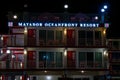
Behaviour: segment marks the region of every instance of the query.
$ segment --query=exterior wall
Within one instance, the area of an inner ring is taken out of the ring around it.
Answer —
[[[32,26],[27,24],[26,27],[24,24],[23,26],[13,25],[13,23],[17,23],[17,20],[13,20],[11,17],[12,14],[8,15],[8,18],[11,22],[7,25],[9,25],[9,35],[1,35],[0,37],[3,38],[0,42],[1,52],[3,53],[4,59],[0,57],[0,69],[8,69],[13,70],[11,69],[18,70],[30,70],[33,72],[25,71],[23,71],[23,75],[27,74],[30,79],[30,80],[34,80],[33,77],[35,77],[35,80],[47,80],[49,77],[49,80],[62,80],[57,78],[62,77],[64,77],[70,79],[76,78],[76,80],[80,78],[84,80],[83,78],[90,78],[86,80],[94,80],[94,77],[97,76],[102,77],[107,74],[107,70],[109,69],[108,57],[106,41],[106,33],[105,33],[107,28],[103,25],[97,26],[98,27],[88,25],[86,24],[81,24],[85,26],[79,27],[71,27],[73,26],[65,27],[66,26],[58,27],[53,27],[47,26],[49,27],[42,26],[38,27]],[[89,23],[90,18],[92,23],[97,23],[102,24],[98,21],[100,20],[95,20],[86,16],[77,15],[78,19],[75,17],[75,21],[73,17],[71,20],[71,16],[75,16],[77,16],[72,14],[70,17],[64,13],[65,17],[55,17],[51,16],[51,19],[49,19],[50,15],[48,13],[47,16],[41,15],[43,16],[39,16],[39,20],[38,18],[37,21],[44,21],[42,22],[49,21],[57,22],[64,21],[68,21],[72,22],[73,21],[73,23],[77,21],[79,22],[83,20],[84,23],[84,21],[88,23]],[[25,13],[20,17],[20,21],[27,21],[31,20],[35,21],[32,16],[34,16],[27,13]],[[43,71],[46,70],[51,71],[51,73],[48,73],[40,72],[40,74],[35,71],[32,71],[33,70]],[[14,78],[18,80],[20,79],[20,75],[16,75]],[[39,15],[34,15],[35,19]],[[5,47],[6,51],[2,52]],[[7,55],[4,56],[4,54],[7,54]],[[66,72],[67,70],[67,74],[66,76]],[[85,70],[85,74],[83,74],[84,72]],[[8,53],[9,50],[9,54],[6,53]]]

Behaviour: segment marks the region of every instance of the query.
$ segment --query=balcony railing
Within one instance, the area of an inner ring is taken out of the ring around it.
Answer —
[[[115,40],[117,41],[111,40],[113,41],[108,41],[108,46],[110,50],[120,50],[120,40]]]
[[[107,67],[104,65],[103,66],[101,62],[90,62],[92,61],[84,62],[83,61],[79,63],[79,68],[86,69],[92,69],[93,68],[98,69],[102,69],[103,67],[103,69]]]
[[[6,44],[8,46],[25,46],[27,43],[27,46],[64,46],[68,45],[69,46],[70,43],[69,41],[69,44],[67,44],[67,41],[63,39],[64,40],[47,40],[47,41],[42,39],[38,40],[38,41],[37,43],[35,39],[31,39],[28,41],[24,40],[24,38],[19,41],[16,41],[16,39],[14,39],[14,37],[10,36],[9,37]],[[90,38],[91,39],[87,38],[80,38],[79,40],[78,38],[78,43],[77,45],[75,41],[77,40],[73,41],[71,41],[71,44],[74,44],[71,46],[78,46],[76,45],[81,46],[104,46],[107,44],[103,44],[101,40],[95,39],[94,40]],[[13,39],[12,41],[11,38],[13,38]]]
[[[0,61],[0,69],[24,69],[24,63],[23,63],[19,61],[8,61],[10,62],[6,61]]]
[[[28,63],[27,62],[27,66],[24,66],[24,63],[23,63],[19,61],[9,61],[11,62],[4,61],[0,61],[0,69],[62,69],[66,68],[70,69],[68,68],[75,69],[107,69],[106,63],[104,63],[104,65],[99,62],[86,62],[88,63],[84,62],[80,62],[78,66],[76,66],[77,64],[74,66],[69,66],[71,65],[67,66],[63,66],[63,64],[59,63],[61,64],[57,63],[56,63],[52,61],[46,62],[48,63],[41,61],[37,64],[39,64],[38,67],[36,62],[35,61],[32,65],[31,63]],[[28,67],[28,64],[30,65]],[[33,64],[35,65],[33,67]]]

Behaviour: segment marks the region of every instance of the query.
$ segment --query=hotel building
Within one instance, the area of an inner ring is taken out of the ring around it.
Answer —
[[[0,54],[0,80],[107,80],[108,77],[109,79],[109,72],[110,68],[109,63],[108,48],[106,36],[106,30],[109,26],[108,22],[104,23],[101,20],[101,16],[97,14],[85,14],[79,13],[75,14],[67,13],[30,13],[26,12],[22,13],[18,13],[16,14],[18,15],[13,17],[14,13],[10,12],[9,14],[8,12],[8,21],[9,33],[6,35],[1,35],[0,46],[1,53]]]
[[[110,70],[111,80],[120,80],[120,39],[108,39],[108,43],[109,49],[108,47],[109,57],[109,62]]]

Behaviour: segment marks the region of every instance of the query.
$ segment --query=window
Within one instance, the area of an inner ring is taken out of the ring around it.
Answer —
[[[56,65],[56,67],[62,67],[63,65],[63,61],[62,52],[56,52],[55,55],[56,59],[55,57],[56,61],[55,59]]]
[[[102,65],[102,53],[100,52],[95,52],[95,67],[101,67]]]
[[[101,37],[101,31],[95,31],[95,45],[98,45],[96,46],[101,45],[101,40],[102,42]]]
[[[54,43],[54,31],[52,30],[39,30],[39,41],[40,45],[46,45],[44,44],[49,45],[53,45]]]
[[[85,31],[80,31],[79,29],[78,34],[78,42],[79,46],[85,46],[86,40],[85,41],[86,36]]]
[[[86,61],[86,52],[79,52],[79,62],[82,62]]]
[[[101,31],[95,31],[95,39],[101,39]]]
[[[39,44],[40,46],[44,46],[46,43],[46,30],[39,30]]]
[[[118,64],[114,65],[112,65],[112,69],[115,70],[120,70],[120,65]]]
[[[54,31],[50,30],[47,30],[47,45],[53,45],[54,43]]]
[[[92,52],[87,52],[87,66],[89,67],[93,67],[94,57],[94,53]]]
[[[79,65],[81,68],[85,68],[86,64],[86,52],[79,52],[78,56],[79,60]]]
[[[91,45],[89,46],[93,45],[93,31],[87,31],[87,44],[88,46]]]
[[[54,63],[55,63],[54,60],[54,52],[46,52],[46,57],[45,55],[46,59],[46,64],[47,62],[46,67],[54,67],[55,66]]]
[[[50,68],[59,67],[59,68],[63,66],[63,61],[62,52],[50,52],[40,51],[39,54],[39,67],[43,67]]]
[[[100,67],[102,67],[102,52],[79,52],[78,57],[79,62],[78,60],[79,64],[79,67],[84,68],[92,68],[97,67],[95,68]]]
[[[118,52],[112,52],[111,55],[112,53],[111,59],[115,61],[119,61],[120,59],[120,53]]]
[[[58,45],[63,45],[64,44],[63,41],[63,36],[62,31],[58,31],[57,29],[56,33],[56,37],[55,44]]]
[[[24,46],[24,35],[16,35],[16,46]]]
[[[62,32],[63,31],[56,31],[56,40],[60,40],[61,41],[63,39]]]
[[[48,30],[47,33],[47,41],[52,40],[54,40],[54,31],[50,30]]]
[[[46,67],[46,60],[47,56],[46,58],[46,52],[42,51],[40,52],[39,53],[39,67],[43,67],[41,68]]]
[[[88,40],[89,38],[93,39],[93,31],[87,31],[87,36]]]
[[[117,41],[113,41],[113,49],[119,49],[119,42]]]
[[[46,30],[39,30],[39,40],[44,40],[46,43]]]

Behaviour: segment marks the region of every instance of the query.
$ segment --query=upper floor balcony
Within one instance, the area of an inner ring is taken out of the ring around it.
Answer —
[[[108,43],[107,41],[109,49],[110,50],[120,50],[120,39],[108,39]]]
[[[44,41],[46,40],[41,39],[37,41],[34,40],[36,39],[31,39],[26,42],[23,41],[25,40],[19,40],[15,42],[14,40],[14,42],[10,42],[10,39],[9,41],[6,45],[5,47],[8,46],[12,46],[16,47],[14,46],[19,47],[106,47],[106,45],[101,42],[103,41],[96,39],[97,40],[90,39],[82,38],[78,41],[80,42],[73,41],[75,40],[70,40],[70,39],[66,41],[67,40],[50,40]],[[2,45],[1,47],[3,47]]]
[[[102,27],[98,28],[77,28],[79,27],[71,28],[60,27],[56,28],[57,27],[51,28],[47,27],[47,28],[42,27],[38,28],[34,28],[30,27],[31,28],[24,27],[26,28],[22,27],[22,28],[17,27],[13,27],[11,28],[10,29],[10,34],[8,35],[2,35],[1,38],[2,38],[1,41],[1,47],[12,46],[24,46],[29,47],[27,46],[38,47],[36,46],[40,47],[45,46],[45,47],[47,46],[62,47],[60,46],[65,47],[65,46],[76,47],[104,47],[108,46],[106,44],[106,33],[105,35],[106,29]]]

